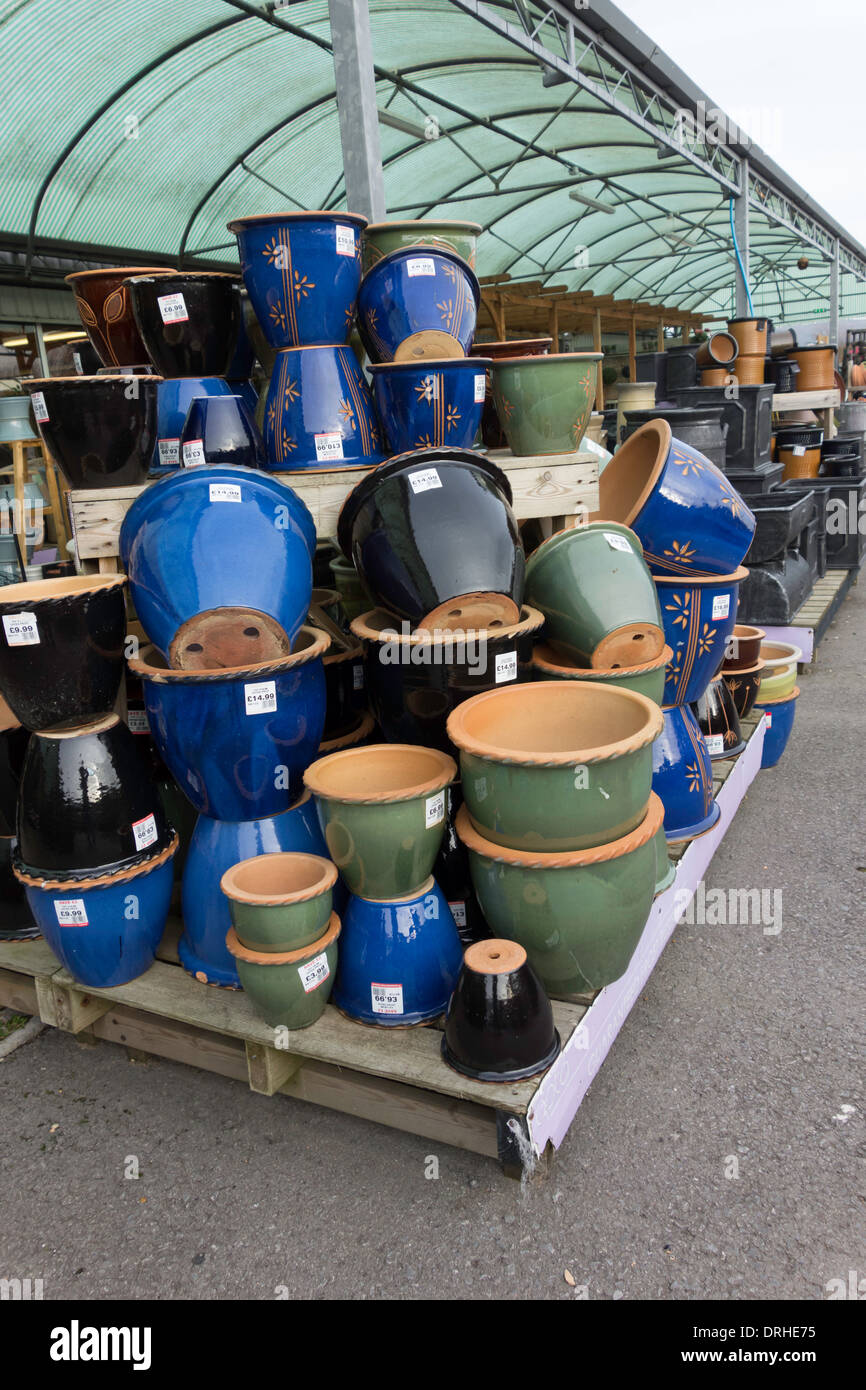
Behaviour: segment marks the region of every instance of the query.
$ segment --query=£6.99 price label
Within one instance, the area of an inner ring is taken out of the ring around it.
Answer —
[[[730,611],[730,594],[723,594],[714,597],[712,607],[712,621],[718,621],[728,618]]]
[[[440,824],[445,818],[445,792],[443,790],[426,799],[425,814],[425,823],[427,829]]]
[[[39,423],[43,423],[48,422],[49,416],[43,392],[35,392],[31,394],[31,402],[35,419]]]
[[[411,278],[422,276],[435,276],[435,264],[432,258],[411,258],[406,261],[407,274]]]
[[[276,684],[274,680],[252,684],[244,684],[245,711],[247,716],[265,713],[273,713],[277,711],[277,703]]]
[[[11,647],[16,647],[40,644],[40,639],[36,614],[28,612],[3,616],[3,625],[7,643]]]
[[[184,441],[182,448],[182,460],[184,468],[191,467],[204,466],[206,462],[202,439]]]
[[[65,900],[57,899],[54,904],[58,924],[63,927],[85,927],[89,925],[85,903],[82,899],[69,899]]]
[[[140,851],[155,843],[158,838],[158,832],[154,814],[151,814],[132,825],[136,851]]]
[[[298,973],[305,992],[309,993],[315,990],[329,978],[330,972],[326,953],[323,952],[311,960],[298,967]]]
[[[315,442],[316,457],[318,462],[326,463],[344,460],[343,437],[340,431],[317,434],[314,436]]]
[[[184,322],[190,320],[183,294],[179,292],[163,296],[158,296],[157,301],[162,319],[165,324]]]
[[[517,659],[517,651],[497,654],[495,660],[495,684],[505,683],[516,679],[518,674]]]
[[[443,486],[440,476],[436,469],[428,469],[409,474],[409,481],[414,493],[418,494],[428,490],[439,488]]]
[[[371,987],[371,995],[372,1011],[377,1014],[402,1015],[404,1011],[403,1002],[403,988],[401,983],[391,984],[372,982]]]

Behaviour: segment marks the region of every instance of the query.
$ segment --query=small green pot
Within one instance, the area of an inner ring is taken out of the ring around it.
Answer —
[[[361,747],[350,747],[321,758],[308,769],[304,780],[316,799],[318,813],[328,850],[350,892],[365,899],[382,900],[410,896],[430,876],[446,829],[447,796],[445,790],[457,775],[455,760],[438,750],[403,744],[374,744]]]
[[[228,898],[232,922],[241,945],[254,952],[283,953],[302,948],[318,940],[325,930],[330,919],[333,905],[333,886],[337,879],[337,868],[332,862],[319,856],[296,852],[265,854],[239,862],[223,875],[220,885],[223,894]]]
[[[532,659],[533,675],[536,680],[578,680],[594,682],[605,687],[629,690],[644,695],[661,706],[664,690],[666,666],[673,656],[671,648],[665,646],[660,657],[646,665],[599,670],[589,669],[575,665],[566,657],[545,642],[535,646]]]
[[[368,224],[362,235],[362,269],[364,273],[385,256],[404,247],[424,246],[458,254],[470,267],[475,268],[477,238],[483,228],[477,223],[451,220],[424,219]]]
[[[491,368],[494,404],[510,448],[516,456],[574,453],[578,450],[588,425],[596,390],[597,365],[603,355],[596,353],[567,353],[561,354],[494,359]]]
[[[676,866],[669,860],[667,839],[662,824],[656,833],[655,840],[657,859],[655,895],[657,897],[672,885],[676,876]]]
[[[333,913],[324,934],[311,944],[291,952],[269,954],[251,951],[239,942],[234,927],[226,935],[226,946],[236,960],[238,973],[244,991],[248,993],[258,1013],[271,1026],[294,1030],[309,1027],[321,1017],[333,987],[337,963],[337,943],[341,928],[340,918]]]
[[[663,729],[663,714],[656,703],[634,692],[583,681],[545,681],[506,687],[483,693],[458,706],[448,719],[448,735],[460,750],[461,782],[464,799],[475,828],[489,841],[512,849],[535,852],[565,852],[594,848],[626,835],[644,820],[650,796],[652,779],[652,745]]]
[[[472,883],[492,934],[520,942],[549,994],[566,995],[598,989],[618,979],[627,969],[649,916],[657,884],[656,836],[663,822],[663,806],[654,793],[643,821],[637,829],[616,842],[583,853],[537,855],[514,852],[489,843],[473,828],[465,805],[456,817],[456,832],[468,850]]]
[[[533,552],[526,570],[526,599],[545,614],[547,640],[569,655],[577,665],[603,669],[644,664],[660,657],[665,645],[662,616],[657,591],[637,536],[628,528],[617,523],[595,522],[556,533]]]

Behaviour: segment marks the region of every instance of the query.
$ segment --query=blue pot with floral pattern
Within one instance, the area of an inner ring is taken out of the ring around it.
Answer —
[[[705,740],[693,712],[688,706],[677,705],[663,709],[664,729],[652,748],[653,771],[652,790],[661,800],[664,807],[664,830],[668,842],[691,838],[711,829],[719,819],[720,809],[714,800],[712,764]]]
[[[382,435],[370,391],[351,346],[332,344],[283,350],[277,354],[266,399],[264,416],[265,468],[274,471],[290,471],[298,469],[359,466],[370,467],[384,461]]]
[[[474,356],[466,358],[381,363],[371,367],[374,400],[393,453],[398,454],[419,448],[450,445],[471,449],[478,434],[486,395],[486,371],[492,360]]]
[[[772,701],[756,702],[755,709],[762,711],[766,720],[761,767],[765,769],[775,767],[785,752],[793,727],[796,710],[796,703],[800,693],[799,687],[795,687],[792,693],[783,699]]]
[[[362,279],[358,297],[358,329],[371,362],[382,362],[466,357],[474,337],[480,294],[478,279],[465,261],[455,254],[423,247],[411,247],[392,252],[371,268]]]
[[[700,699],[724,660],[726,646],[735,627],[740,585],[748,576],[748,570],[742,566],[730,575],[684,578],[656,576],[655,581],[662,613],[665,641],[674,654],[667,666],[663,700],[665,705],[693,703]]]
[[[361,235],[368,219],[350,212],[298,212],[245,217],[231,221],[227,229],[237,236],[243,278],[253,309],[270,346],[277,349],[325,343],[347,343],[353,326],[357,294],[361,277]]]

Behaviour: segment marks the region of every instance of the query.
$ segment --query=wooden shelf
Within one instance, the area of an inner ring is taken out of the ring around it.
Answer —
[[[837,389],[818,391],[782,393],[774,395],[772,399],[772,408],[774,413],[789,413],[794,411],[805,410],[831,409],[839,405],[841,400],[841,392]]]

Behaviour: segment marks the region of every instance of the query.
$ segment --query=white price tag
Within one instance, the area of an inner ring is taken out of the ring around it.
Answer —
[[[626,538],[616,533],[612,533],[604,532],[605,538],[609,546],[613,549],[622,552],[630,552],[632,548]]]
[[[323,952],[312,960],[298,967],[298,974],[306,994],[315,990],[329,978],[330,972],[326,953]]]
[[[182,446],[182,457],[183,467],[190,467],[205,466],[206,460],[203,445],[203,441],[199,439],[185,441]]]
[[[445,795],[444,790],[426,799],[425,810],[425,823],[427,829],[440,824],[445,818]]]
[[[158,303],[162,319],[165,324],[170,324],[188,321],[189,317],[183,294],[179,292],[172,294],[158,297]]]
[[[41,640],[39,635],[36,614],[28,612],[23,612],[2,617],[7,643],[11,647],[20,646],[39,645]]]
[[[323,463],[338,462],[344,460],[343,439],[340,431],[317,434],[314,436],[317,461]]]
[[[431,277],[436,275],[435,264],[432,258],[412,258],[406,261],[407,273],[410,278],[425,276]]]
[[[705,739],[708,751],[711,757],[716,756],[724,752],[724,737],[720,734],[707,735]]]
[[[409,474],[409,481],[414,493],[418,494],[425,491],[443,487],[441,479],[436,469],[429,469]]]
[[[712,620],[717,621],[728,618],[730,611],[730,594],[717,595],[713,600],[712,609]]]
[[[41,391],[32,393],[31,400],[34,416],[38,424],[50,421],[45,400],[44,395]]]
[[[67,900],[54,900],[55,911],[59,925],[67,927],[85,927],[89,925],[85,904],[83,899],[69,899]]]
[[[517,651],[499,654],[495,658],[495,684],[516,680],[518,672]]]
[[[127,723],[129,728],[132,733],[137,735],[150,734],[149,725],[145,708],[141,707],[127,706]]]
[[[365,685],[365,678],[363,665],[359,663],[353,667],[353,689],[357,691],[363,689]]]
[[[152,814],[133,824],[132,828],[137,852],[142,850],[157,842],[158,834],[155,818]]]
[[[355,232],[353,227],[336,226],[336,250],[339,255],[354,257],[355,253]]]
[[[486,375],[476,375],[474,379],[474,403],[484,403],[486,396]]]
[[[167,467],[178,467],[180,462],[180,438],[166,438],[158,440],[158,446],[160,466]]]
[[[772,726],[772,713],[768,710],[764,710],[765,723],[765,727],[768,731]]]
[[[241,485],[225,484],[209,484],[209,500],[212,502],[221,502],[242,503]]]
[[[371,987],[372,1011],[377,1014],[402,1015],[404,1011],[403,1004],[403,984],[386,984],[373,982]]]
[[[77,374],[82,375],[83,371],[80,353],[73,350],[73,361]]]
[[[252,684],[245,684],[244,691],[246,716],[276,712],[277,706],[276,684],[274,680]]]
[[[796,457],[803,457],[806,452],[806,447],[801,445],[791,447],[791,453]]]
[[[456,926],[465,928],[467,925],[467,918],[465,901],[459,901],[457,902],[450,902],[448,905],[451,911]]]

